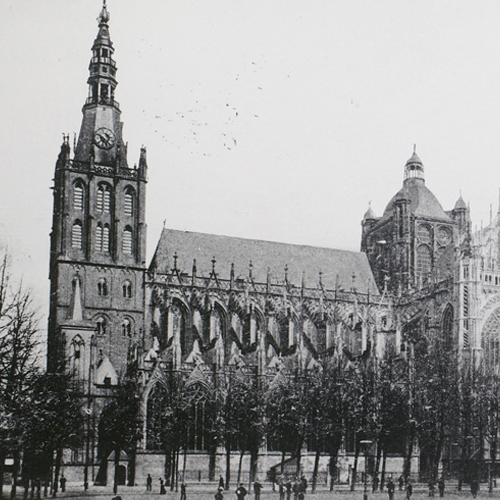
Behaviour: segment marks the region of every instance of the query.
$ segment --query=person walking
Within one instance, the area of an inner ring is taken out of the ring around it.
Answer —
[[[477,479],[473,479],[471,482],[471,493],[474,499],[475,497],[476,499],[479,489],[479,484]]]
[[[389,500],[393,500],[394,496],[395,488],[395,483],[393,482],[392,477],[391,477],[387,483],[387,488],[389,499]]]
[[[215,500],[223,500],[223,488],[221,487],[219,487],[218,490],[215,495]]]
[[[160,494],[162,495],[166,494],[166,491],[163,478],[161,478],[159,479],[160,483]]]
[[[65,492],[66,486],[66,481],[67,481],[64,475],[65,474],[63,474],[60,479],[60,486],[61,492]]]
[[[429,497],[434,497],[435,483],[433,478],[429,479],[428,488],[429,486]]]
[[[260,500],[260,498],[262,487],[262,485],[257,479],[254,483],[254,490],[255,500]]]
[[[442,497],[444,496],[445,486],[445,482],[443,477],[441,477],[438,482],[438,484],[439,496]]]
[[[224,489],[225,485],[224,480],[221,474],[219,481],[219,488],[220,488]]]
[[[285,486],[281,477],[278,484],[279,490],[279,500],[285,500]]]
[[[152,489],[152,478],[150,474],[147,475],[146,483],[146,487],[147,491],[151,491]]]
[[[413,492],[413,488],[411,483],[409,480],[406,486],[406,496],[407,500],[410,500]]]
[[[184,481],[182,481],[181,486],[181,493],[180,500],[187,500],[186,493],[186,485]]]
[[[401,474],[398,479],[399,492],[400,491],[404,490],[403,489],[404,483],[404,479],[402,474]]]
[[[290,480],[288,480],[286,484],[286,500],[290,500],[292,491],[292,484]]]
[[[247,495],[247,491],[245,487],[240,482],[240,484],[236,491],[237,499],[238,500],[244,500],[246,495]]]

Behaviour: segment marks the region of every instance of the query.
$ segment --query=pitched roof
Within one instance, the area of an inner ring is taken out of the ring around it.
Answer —
[[[288,265],[288,279],[290,283],[300,287],[304,272],[307,289],[318,286],[320,270],[324,287],[331,290],[335,289],[337,285],[348,291],[353,285],[352,277],[355,273],[355,285],[358,291],[365,292],[369,289],[372,293],[378,291],[365,253],[309,246],[248,239],[175,230],[164,228],[149,269],[164,275],[174,267],[174,254],[177,254],[177,266],[180,271],[191,274],[193,259],[196,259],[197,276],[209,276],[212,269],[212,258],[216,258],[215,271],[220,279],[230,279],[231,264],[234,264],[235,278],[248,278],[250,260],[252,264],[252,275],[255,282],[266,283],[269,267],[272,283],[283,283],[285,275],[284,267]]]

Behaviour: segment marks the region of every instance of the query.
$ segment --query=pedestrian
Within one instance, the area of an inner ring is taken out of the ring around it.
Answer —
[[[290,480],[288,480],[286,484],[286,500],[290,500],[292,491],[292,485]]]
[[[166,494],[166,491],[163,478],[161,478],[159,479],[160,483],[160,493],[161,495]]]
[[[186,485],[184,481],[182,481],[181,486],[181,493],[180,500],[187,500],[186,495]]]
[[[151,491],[152,489],[152,478],[150,474],[148,474],[147,477],[146,483],[146,487],[147,491]]]
[[[430,478],[429,481],[428,485],[429,489],[429,497],[434,497],[434,493],[435,485],[433,478]]]
[[[444,496],[445,486],[445,482],[443,477],[441,477],[438,482],[438,484],[439,496],[442,497]]]
[[[257,480],[254,483],[254,488],[255,500],[260,500],[260,496],[262,488],[262,484]]]
[[[410,500],[412,495],[413,489],[412,485],[410,481],[409,480],[406,486],[406,496],[407,500]]]
[[[392,477],[391,477],[387,483],[387,488],[389,499],[389,500],[393,500],[394,496],[395,487],[395,483],[393,482]]]
[[[476,498],[479,488],[479,484],[476,478],[471,481],[471,493],[474,499],[475,498]]]
[[[66,481],[67,481],[63,473],[62,475],[59,482],[60,482],[60,486],[61,492],[65,492],[66,485]]]
[[[404,490],[403,489],[404,481],[403,475],[401,474],[398,479],[399,492],[400,491]]]
[[[224,489],[225,485],[224,480],[221,474],[219,481],[219,488],[220,488]]]
[[[279,488],[279,500],[285,500],[285,488],[282,477],[280,479],[278,484]]]
[[[238,500],[244,500],[246,495],[247,495],[247,491],[245,487],[240,482],[240,484],[236,491],[237,499]]]
[[[219,487],[218,490],[215,495],[215,500],[223,500],[223,488]]]

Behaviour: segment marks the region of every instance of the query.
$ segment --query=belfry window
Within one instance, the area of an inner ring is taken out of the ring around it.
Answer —
[[[83,248],[82,247],[82,225],[81,221],[75,221],[75,222],[72,227],[71,244],[72,248],[79,249]]]
[[[110,231],[108,223],[103,225],[99,222],[97,225],[95,235],[95,245],[96,251],[100,252],[109,253],[109,235]]]
[[[431,249],[426,245],[420,245],[417,250],[417,270],[420,276],[428,277],[431,272],[432,268],[432,260]]]
[[[134,199],[133,193],[131,189],[127,189],[124,196],[124,214],[127,216],[132,216],[133,214],[133,197]]]
[[[97,194],[96,205],[97,211],[104,213],[110,213],[110,200],[111,196],[110,187],[106,184],[100,184],[97,190]]]
[[[76,210],[82,210],[83,208],[83,187],[80,183],[76,183],[74,186],[73,195],[73,209]]]
[[[123,231],[122,250],[125,255],[131,255],[132,253],[132,232],[131,228],[127,226]]]

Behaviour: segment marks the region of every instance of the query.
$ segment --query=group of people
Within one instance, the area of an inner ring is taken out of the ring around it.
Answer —
[[[278,478],[279,500],[290,500],[293,492],[294,500],[304,500],[307,487],[308,483],[306,478],[302,475],[299,479],[299,477],[292,478],[282,477]]]
[[[245,500],[246,495],[249,494],[247,490],[241,482],[235,492],[238,500]],[[223,500],[224,485],[224,481],[221,475],[219,482],[219,486],[217,491],[215,495],[215,500]],[[260,496],[262,488],[262,484],[256,479],[253,486],[255,496],[255,500],[260,500]]]

